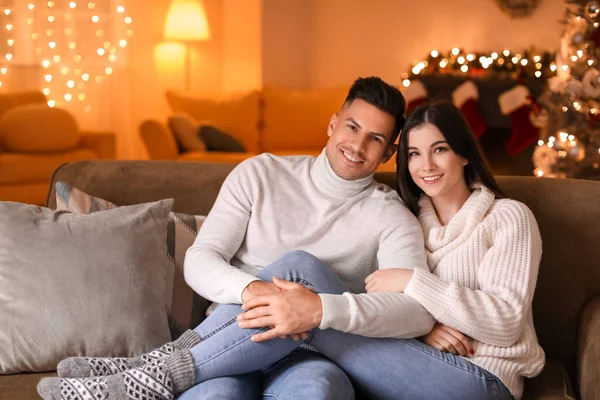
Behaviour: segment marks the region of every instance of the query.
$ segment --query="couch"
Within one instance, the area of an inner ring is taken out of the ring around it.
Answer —
[[[7,93],[0,96],[0,200],[11,201],[43,205],[53,171],[65,163],[83,160],[115,158],[115,139],[113,134],[108,132],[86,132],[79,129],[73,116],[64,110],[48,107],[46,97],[40,92]]]
[[[508,196],[524,202],[531,208],[538,221],[543,240],[543,254],[533,306],[535,325],[539,340],[546,353],[547,363],[540,376],[526,381],[524,398],[546,400],[580,398],[585,400],[600,399],[600,244],[600,213],[598,209],[600,194],[600,182],[576,180],[556,180],[527,177],[499,177],[498,181]],[[166,198],[175,198],[173,211],[206,216],[215,200],[222,182],[235,165],[227,163],[205,163],[162,161],[81,161],[64,165],[55,172],[51,182],[64,181],[88,193],[121,205],[135,204]],[[36,385],[41,377],[53,374],[24,374],[0,376],[0,400],[28,400],[37,398]],[[378,181],[394,186],[394,173],[386,172],[375,174]],[[51,208],[56,208],[54,184],[48,194],[46,204]]]
[[[296,90],[267,86],[262,90],[236,95],[223,99],[207,99],[192,97],[170,91],[166,93],[167,102],[174,113],[184,113],[190,116],[199,124],[210,124],[231,135],[243,145],[247,152],[241,153],[221,151],[190,151],[184,147],[167,123],[152,119],[141,122],[139,129],[140,136],[151,160],[166,160],[238,163],[249,157],[265,152],[280,155],[318,155],[325,146],[327,139],[327,128],[331,115],[339,110],[344,101],[348,91],[348,87],[308,90]],[[379,167],[377,171],[395,171],[395,163],[393,159]]]

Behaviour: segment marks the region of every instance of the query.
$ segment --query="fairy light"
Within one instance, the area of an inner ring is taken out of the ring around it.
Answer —
[[[460,50],[459,49],[455,47],[455,48],[452,49],[452,53],[455,57],[456,56],[460,53]]]
[[[87,102],[92,99],[88,91],[92,90],[92,83],[101,84],[105,78],[116,73],[116,63],[120,51],[128,45],[128,38],[134,34],[131,28],[133,21],[127,13],[126,7],[121,4],[116,4],[108,9],[99,6],[100,2],[92,0],[68,0],[61,2],[54,0],[44,0],[35,4],[33,0],[28,0],[29,15],[25,16],[29,25],[35,27],[32,36],[39,62],[43,68],[43,92],[47,97],[49,107],[55,107],[67,103],[81,106],[85,112],[91,112],[92,108]],[[122,30],[114,40],[107,40],[109,35],[113,37],[114,31],[105,30],[104,26],[120,26]],[[6,31],[14,31],[12,24],[5,22]],[[15,40],[5,35],[6,40],[10,40],[9,46],[13,46]],[[79,17],[86,18],[87,24],[75,23],[83,20]],[[80,43],[81,37],[92,38]],[[12,13],[5,11],[6,16]],[[10,59],[13,53],[8,53]],[[420,65],[420,70],[425,67]]]
[[[12,61],[13,57],[12,49],[15,43],[13,36],[12,14],[12,10],[9,8],[5,8],[1,16],[6,19],[6,23],[5,27],[6,31],[5,34],[6,42],[8,45],[8,49],[4,55],[4,59],[9,63]],[[3,76],[7,75],[9,69],[3,64],[0,71]],[[3,87],[3,82],[4,81],[0,80],[0,87]]]
[[[542,72],[540,71],[535,71],[534,76],[535,74],[536,78],[540,78],[542,76]]]
[[[437,58],[439,54],[440,53],[436,50],[432,50],[431,53],[430,53],[433,58]]]
[[[405,87],[409,87],[411,82],[410,81],[409,79],[404,79],[403,82],[403,86]]]

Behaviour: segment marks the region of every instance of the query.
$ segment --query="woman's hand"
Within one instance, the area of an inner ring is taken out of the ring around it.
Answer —
[[[475,354],[469,338],[458,331],[450,327],[437,322],[430,333],[423,337],[423,342],[443,352],[448,352],[455,355],[459,354],[464,357]]]
[[[392,269],[381,269],[374,272],[365,279],[366,289],[367,293],[382,292],[404,292],[413,275],[414,271],[410,269],[390,268]]]

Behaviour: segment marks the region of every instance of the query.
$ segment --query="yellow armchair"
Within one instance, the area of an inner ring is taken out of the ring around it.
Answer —
[[[45,103],[18,105],[0,115],[0,200],[21,202],[40,205],[44,204],[53,172],[64,163],[86,160],[115,158],[115,139],[113,134],[108,132],[81,132],[73,116],[64,110],[48,107]]]

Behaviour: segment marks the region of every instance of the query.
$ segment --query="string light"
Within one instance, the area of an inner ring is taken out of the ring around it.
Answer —
[[[540,78],[554,75],[557,69],[553,55],[547,52],[543,54],[517,53],[511,54],[510,50],[505,49],[501,52],[481,53],[465,53],[459,47],[455,47],[445,54],[437,50],[432,50],[427,58],[414,64],[411,69],[412,74],[404,74],[403,79],[408,81],[416,75],[455,73],[456,74],[484,74],[515,73],[521,76],[528,76]]]
[[[32,36],[40,62],[44,70],[44,84],[43,92],[47,97],[49,107],[59,106],[64,102],[74,105],[79,103],[85,112],[91,112],[92,108],[87,102],[90,98],[88,91],[92,88],[91,83],[103,83],[104,77],[114,75],[118,49],[128,46],[127,39],[134,33],[130,28],[133,19],[126,14],[126,7],[122,4],[107,9],[104,5],[97,7],[98,2],[89,0],[80,0],[64,1],[65,6],[58,7],[59,1],[29,0],[28,8],[30,13],[27,17],[28,24],[35,27]],[[110,26],[115,26],[122,30],[114,42],[108,39],[108,32],[104,27],[112,19]],[[81,16],[92,23],[82,24]],[[80,38],[85,38],[86,42],[81,44]],[[7,26],[7,31],[12,30],[12,26]]]

